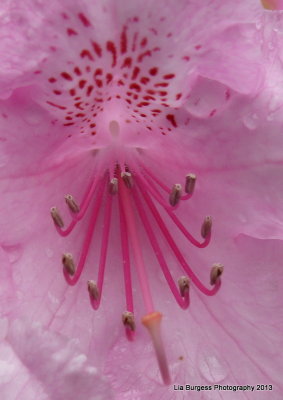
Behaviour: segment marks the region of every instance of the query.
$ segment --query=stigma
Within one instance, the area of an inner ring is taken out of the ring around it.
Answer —
[[[183,202],[191,198],[195,189],[196,177],[193,173],[185,175],[183,184],[177,183],[170,185],[162,180],[149,168],[137,160],[130,159],[128,163],[117,160],[108,166],[99,167],[89,183],[85,192],[79,202],[70,194],[65,195],[65,200],[70,216],[70,222],[66,225],[57,207],[51,207],[51,215],[57,232],[64,237],[69,235],[90,208],[88,223],[82,245],[80,255],[68,253],[62,254],[63,274],[67,283],[71,286],[76,285],[84,271],[96,224],[100,213],[103,219],[98,270],[93,279],[87,281],[86,288],[91,306],[95,311],[99,308],[103,294],[103,284],[107,266],[107,253],[110,246],[110,235],[111,225],[119,223],[122,261],[121,262],[124,281],[125,309],[121,311],[126,337],[132,342],[135,338],[135,333],[138,328],[135,314],[132,282],[133,266],[135,267],[143,300],[144,315],[141,319],[142,324],[146,327],[150,335],[163,382],[168,385],[171,381],[170,374],[166,353],[166,343],[163,343],[161,325],[162,313],[155,308],[155,302],[148,273],[150,268],[160,268],[170,290],[178,305],[185,310],[190,306],[190,290],[197,290],[207,296],[213,296],[220,290],[223,266],[216,262],[207,273],[211,288],[201,281],[182,253],[164,216],[173,221],[175,228],[181,232],[190,244],[198,248],[205,248],[211,240],[212,226],[212,219],[209,215],[205,217],[200,225],[199,240],[190,233],[185,226],[184,221],[178,218],[175,212],[176,208]],[[156,266],[148,265],[144,259],[144,247],[140,237],[142,228],[148,237],[152,251],[156,258]],[[165,255],[166,251],[171,251],[180,270],[179,278],[173,277]],[[116,139],[119,135],[119,126],[113,122],[109,126],[110,134]],[[118,222],[112,215],[113,202],[116,202],[119,212]],[[166,245],[161,245],[159,235],[164,237]]]

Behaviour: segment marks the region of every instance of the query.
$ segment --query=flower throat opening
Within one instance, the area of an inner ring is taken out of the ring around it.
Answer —
[[[176,216],[175,211],[181,202],[189,199],[193,194],[197,177],[193,174],[186,175],[183,195],[181,184],[174,184],[171,189],[142,163],[137,164],[133,163],[133,167],[116,164],[114,168],[102,171],[98,170],[89,185],[79,205],[71,194],[66,195],[65,200],[71,214],[71,221],[66,228],[57,208],[51,207],[51,215],[58,233],[63,237],[69,235],[91,206],[92,209],[79,258],[75,257],[69,252],[62,255],[63,271],[66,282],[72,286],[77,283],[83,271],[91,243],[96,223],[100,209],[104,211],[97,279],[87,281],[87,287],[91,306],[97,311],[99,307],[102,295],[111,221],[113,199],[118,196],[120,234],[125,293],[125,311],[122,315],[122,321],[124,325],[127,338],[132,341],[136,328],[131,274],[130,245],[132,250],[144,304],[145,315],[141,320],[150,333],[164,384],[170,384],[170,377],[169,370],[160,330],[161,314],[155,310],[145,263],[144,262],[142,245],[139,238],[139,223],[143,226],[163,274],[176,301],[182,309],[187,309],[190,303],[190,289],[191,283],[205,295],[212,296],[220,290],[223,268],[222,264],[213,264],[210,273],[210,283],[212,288],[206,287],[199,279],[185,259],[156,206],[157,202],[190,243],[199,248],[204,248],[209,244],[211,237],[212,220],[210,216],[205,217],[201,229],[202,241],[198,241],[185,227],[180,219]],[[176,285],[157,237],[152,227],[152,221],[155,222],[182,269],[184,274],[179,279]],[[117,121],[110,121],[109,126],[109,132],[116,138],[119,134],[119,125]]]

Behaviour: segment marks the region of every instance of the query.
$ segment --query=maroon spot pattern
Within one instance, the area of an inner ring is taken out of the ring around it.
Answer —
[[[178,127],[178,119],[175,112],[176,108],[171,108],[168,99],[170,94],[170,101],[177,101],[181,99],[182,93],[174,93],[174,85],[175,73],[169,70],[160,72],[159,68],[154,64],[158,58],[152,56],[160,51],[160,47],[150,46],[151,36],[159,34],[156,29],[152,28],[147,36],[141,35],[140,30],[128,32],[128,26],[122,28],[120,36],[117,40],[109,40],[99,43],[91,38],[87,41],[80,40],[85,46],[78,52],[77,61],[67,63],[58,73],[48,77],[48,83],[52,85],[49,98],[46,103],[50,106],[65,113],[63,125],[67,127],[75,125],[84,133],[96,134],[97,116],[102,112],[109,101],[116,99],[124,104],[120,104],[127,109],[127,116],[124,122],[128,123],[135,122],[143,122],[146,129],[151,131],[157,127],[163,135]],[[82,13],[76,14],[81,26],[80,31],[71,26],[71,19],[65,12],[61,17],[67,21],[66,34],[71,42],[81,35],[85,36],[85,29],[91,30],[92,25],[88,18]],[[130,23],[138,23],[140,18],[134,17]],[[189,60],[188,55],[181,58]]]

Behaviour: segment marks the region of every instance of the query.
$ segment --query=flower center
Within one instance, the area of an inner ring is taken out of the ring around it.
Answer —
[[[76,21],[66,14],[62,14],[62,23],[65,28],[66,39],[70,42],[70,47],[77,50],[70,51],[70,59],[63,60],[60,71],[49,66],[49,75],[40,70],[35,72],[43,73],[46,80],[46,98],[45,103],[58,117],[64,127],[75,127],[83,134],[95,135],[102,129],[110,128],[111,133],[116,132],[116,128],[111,123],[117,119],[122,124],[130,125],[131,132],[141,131],[141,126],[149,133],[157,128],[161,134],[166,135],[178,127],[178,121],[182,122],[182,115],[177,108],[182,100],[183,96],[180,83],[172,68],[163,66],[160,68],[156,63],[159,54],[162,49],[159,42],[157,32],[153,27],[145,34],[141,34],[139,27],[139,17],[132,17],[122,29],[116,40],[109,39],[98,41],[91,37],[92,24],[83,13],[79,13]],[[60,49],[53,45],[52,49],[60,58]],[[189,60],[183,57],[182,62],[186,66]],[[168,54],[168,66],[173,56]],[[83,41],[83,48],[81,38],[86,36],[90,38]],[[112,115],[111,122],[107,119],[110,113]],[[172,35],[168,32],[168,38]]]
[[[136,327],[132,283],[132,253],[142,294],[145,312],[142,321],[151,336],[163,381],[167,384],[171,381],[160,329],[161,314],[155,309],[140,239],[140,225],[144,228],[158,263],[174,297],[181,308],[189,308],[191,283],[205,295],[214,295],[220,289],[223,268],[219,263],[212,266],[210,280],[212,288],[207,288],[199,279],[185,259],[159,211],[160,207],[190,243],[199,248],[206,247],[210,242],[212,221],[210,216],[205,218],[201,228],[202,242],[193,237],[174,212],[181,202],[190,198],[194,192],[196,177],[193,173],[186,176],[184,184],[185,194],[180,183],[176,183],[170,188],[145,165],[138,139],[142,135],[150,136],[158,132],[164,135],[171,133],[181,125],[187,125],[185,114],[178,108],[186,95],[180,90],[182,86],[170,63],[175,54],[165,54],[169,62],[158,65],[158,54],[162,51],[156,27],[152,27],[142,34],[139,28],[139,19],[136,15],[129,18],[119,34],[114,34],[117,39],[92,37],[95,30],[88,18],[82,13],[71,16],[64,13],[61,20],[66,38],[70,43],[70,59],[62,61],[61,69],[50,67],[48,75],[43,72],[46,85],[45,103],[58,118],[54,123],[64,120],[62,125],[71,135],[79,133],[88,137],[97,136],[91,142],[96,152],[94,159],[96,170],[79,204],[71,194],[64,196],[71,215],[71,221],[66,227],[57,207],[52,207],[51,213],[56,229],[61,236],[68,236],[91,207],[90,215],[80,255],[63,254],[62,260],[64,277],[69,285],[75,285],[83,272],[99,213],[104,212],[97,277],[87,283],[88,292],[91,305],[95,310],[99,307],[102,295],[112,217],[112,203],[116,200],[118,205],[126,306],[122,318],[128,340],[133,340]],[[171,273],[155,229],[158,229],[183,271],[183,275],[176,282]],[[167,41],[172,34],[168,30],[165,19],[158,21]],[[182,54],[181,65],[185,72],[190,58]],[[60,51],[55,46],[52,50],[59,56]]]
[[[126,303],[126,311],[122,314],[122,318],[128,339],[133,340],[136,327],[134,315],[134,308],[131,273],[130,247],[131,247],[142,293],[146,314],[142,321],[150,332],[155,349],[161,373],[165,384],[170,381],[166,358],[159,327],[162,315],[155,310],[146,269],[143,258],[143,252],[139,237],[139,224],[142,224],[164,276],[174,297],[179,305],[184,309],[188,308],[190,302],[189,291],[191,282],[205,295],[211,296],[217,293],[220,287],[223,268],[220,264],[213,264],[210,275],[211,289],[207,288],[199,279],[185,259],[156,206],[156,202],[162,207],[170,218],[191,244],[200,248],[206,247],[210,243],[212,222],[211,217],[206,217],[201,227],[201,233],[203,240],[199,241],[191,235],[174,212],[180,203],[190,198],[193,194],[196,178],[194,174],[187,174],[185,181],[185,194],[182,194],[182,186],[175,183],[171,189],[163,182],[158,179],[141,161],[136,162],[133,169],[126,165],[122,166],[118,164],[112,168],[105,168],[102,173],[99,169],[86,190],[80,205],[76,201],[70,194],[65,197],[66,203],[71,213],[72,218],[68,226],[64,230],[64,222],[57,208],[53,206],[51,213],[56,229],[61,236],[66,236],[70,234],[77,224],[84,216],[89,206],[93,203],[93,207],[78,262],[75,261],[76,257],[69,253],[64,254],[62,258],[64,276],[68,284],[72,286],[77,283],[83,271],[87,257],[99,212],[104,207],[104,217],[97,279],[88,281],[87,285],[91,304],[94,309],[98,309],[101,300],[108,248],[113,198],[118,194],[118,201],[120,216],[120,232]],[[179,278],[177,286],[173,278],[156,235],[151,222],[155,222],[179,263],[185,274]],[[108,128],[113,136],[117,135],[119,131],[119,124],[115,121],[111,121]]]

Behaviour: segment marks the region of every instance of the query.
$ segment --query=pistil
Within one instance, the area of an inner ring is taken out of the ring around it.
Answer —
[[[148,314],[143,317],[142,322],[148,330],[150,334],[155,351],[160,371],[162,376],[163,382],[168,386],[171,382],[167,359],[162,339],[161,332],[161,328],[160,323],[161,325],[162,314],[158,312],[153,312]]]
[[[132,194],[129,187],[123,178],[124,174],[119,177],[119,193],[129,235],[132,247],[136,266],[145,306],[147,313],[142,320],[143,323],[147,328],[151,336],[162,378],[165,384],[170,384],[170,377],[166,355],[161,335],[160,329],[161,313],[154,311],[153,301],[151,294],[146,270],[141,249],[136,223],[136,219],[133,208]]]

